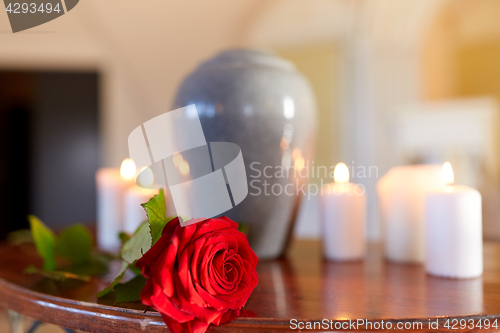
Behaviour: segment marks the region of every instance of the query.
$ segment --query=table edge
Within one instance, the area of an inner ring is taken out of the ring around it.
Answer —
[[[11,310],[34,319],[64,327],[84,331],[98,331],[115,332],[144,331],[147,327],[149,331],[160,331],[165,332],[166,326],[158,312],[144,312],[140,310],[123,308],[82,301],[78,301],[42,293],[17,285],[0,277],[0,307]],[[277,330],[290,329],[290,319],[305,322],[320,322],[325,319],[331,320],[335,322],[346,322],[350,321],[345,319],[340,320],[325,318],[316,319],[294,318],[285,319],[273,318],[239,317],[235,321],[225,324],[218,329],[234,329],[257,328],[264,330]],[[500,314],[474,314],[476,315],[453,316],[443,316],[423,318],[372,319],[368,319],[372,322],[422,322],[426,323],[430,320],[439,320],[440,327],[449,319],[471,319],[475,320],[484,319],[500,319]]]

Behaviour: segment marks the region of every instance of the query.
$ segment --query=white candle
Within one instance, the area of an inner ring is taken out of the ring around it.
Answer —
[[[158,194],[159,190],[153,189],[142,188],[136,185],[132,185],[126,192],[124,198],[124,231],[130,234],[133,234],[141,223],[147,220],[147,216],[145,211],[141,204],[149,201],[154,195]]]
[[[396,167],[389,170],[377,183],[377,190],[379,197],[385,242],[385,255],[391,261],[405,263],[423,263],[425,255],[424,224],[424,214],[425,194],[438,189],[442,187],[441,178],[441,165],[409,165]]]
[[[453,186],[453,173],[450,163],[445,163],[442,172],[442,177],[445,184],[440,190],[427,195],[425,201],[425,235],[426,255],[425,266],[428,273],[433,275],[452,278],[471,278],[481,276],[483,271],[482,213],[480,193],[475,189],[465,186]]]
[[[123,203],[125,191],[134,183],[135,165],[132,160],[127,159],[123,161],[120,169],[112,168],[103,168],[98,170],[96,174],[97,200],[97,244],[99,248],[109,251],[116,251],[120,246],[120,241],[118,236],[119,232],[123,230]]]
[[[334,171],[334,183],[328,184],[322,188],[321,205],[324,253],[326,258],[332,260],[355,260],[360,259],[364,256],[365,250],[365,219],[366,199],[364,188],[355,184],[349,183],[349,172],[347,166],[343,163],[338,163]]]

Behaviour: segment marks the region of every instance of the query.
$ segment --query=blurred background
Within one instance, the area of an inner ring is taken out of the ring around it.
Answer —
[[[500,2],[493,0],[291,0],[218,0],[209,2],[158,0],[140,1],[85,0],[69,13],[53,21],[23,32],[12,34],[6,12],[0,10],[0,236],[26,226],[26,213],[35,214],[54,228],[78,221],[94,221],[96,216],[95,173],[100,166],[117,167],[128,155],[127,136],[137,125],[170,109],[179,83],[202,61],[225,49],[239,47],[268,49],[289,60],[309,79],[317,99],[319,123],[315,164],[330,166],[342,161],[349,165],[369,167],[376,166],[380,178],[391,166],[414,163],[441,163],[449,159],[456,170],[456,183],[476,187],[483,193],[484,233],[487,238],[500,239],[500,186],[498,102],[500,95]],[[377,177],[356,179],[354,174],[353,181],[365,185],[368,193],[368,238],[376,241],[380,236],[379,212],[375,188]],[[320,237],[316,198],[304,201],[295,232],[300,237]]]

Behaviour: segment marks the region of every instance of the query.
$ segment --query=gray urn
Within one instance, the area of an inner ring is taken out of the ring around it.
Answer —
[[[251,247],[261,259],[277,258],[283,254],[292,233],[303,191],[308,188],[301,185],[307,183],[307,177],[299,176],[299,170],[303,170],[312,157],[315,137],[316,114],[315,101],[310,86],[304,77],[296,71],[291,63],[266,52],[241,49],[223,51],[213,58],[204,62],[184,80],[180,87],[175,100],[175,108],[196,104],[207,142],[232,142],[239,145],[243,154],[249,187],[249,194],[239,205],[223,214],[236,221],[247,224],[249,228],[248,237]]]

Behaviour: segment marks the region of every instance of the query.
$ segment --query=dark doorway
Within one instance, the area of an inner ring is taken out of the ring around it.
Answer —
[[[0,237],[4,238],[10,231],[27,227],[26,214],[38,215],[48,226],[57,228],[69,223],[94,221],[96,212],[95,187],[94,176],[99,164],[98,134],[99,79],[97,73],[87,72],[0,72]]]

